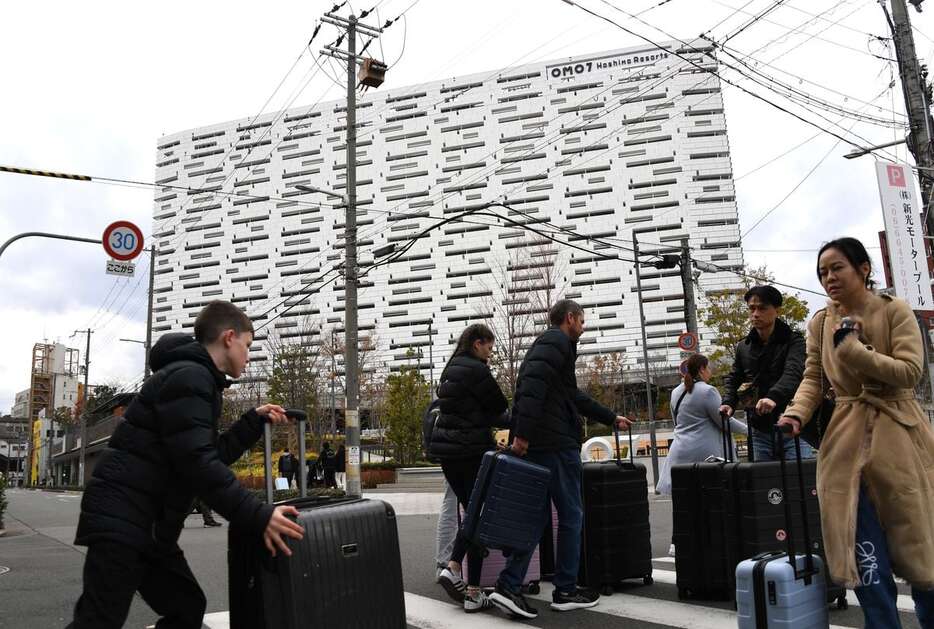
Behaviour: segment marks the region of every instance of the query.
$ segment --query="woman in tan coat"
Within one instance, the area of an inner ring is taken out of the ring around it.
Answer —
[[[910,582],[917,615],[923,629],[934,629],[934,431],[913,394],[922,374],[923,350],[920,330],[910,306],[902,300],[873,294],[870,261],[863,244],[853,238],[840,238],[823,246],[818,257],[818,276],[830,299],[827,309],[818,312],[810,322],[804,378],[779,424],[791,424],[796,435],[820,405],[823,372],[836,394],[836,407],[818,453],[818,485],[824,540],[830,575],[834,581],[854,588],[864,613],[867,628],[901,628],[896,604],[897,592],[893,574]]]

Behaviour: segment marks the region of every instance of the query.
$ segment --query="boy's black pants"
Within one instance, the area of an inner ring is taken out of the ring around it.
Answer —
[[[134,593],[138,591],[143,599],[162,618],[155,626],[159,629],[201,629],[206,605],[206,598],[191,571],[181,550],[167,553],[158,553],[154,551],[141,551],[120,543],[102,542],[89,546],[83,572],[84,590],[75,608],[73,621],[68,629],[120,629],[126,621]]]

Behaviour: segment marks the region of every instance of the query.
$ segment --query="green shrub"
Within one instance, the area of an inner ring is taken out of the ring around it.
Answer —
[[[335,488],[325,488],[317,487],[308,489],[307,493],[309,497],[342,497],[346,494],[343,490]],[[291,489],[287,490],[274,490],[274,501],[277,502],[291,499],[298,498],[300,493],[298,489]],[[253,489],[252,492],[261,500],[265,502],[266,498],[266,493],[264,489]]]

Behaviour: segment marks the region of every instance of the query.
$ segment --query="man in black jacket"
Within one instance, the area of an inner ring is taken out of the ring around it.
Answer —
[[[251,320],[230,302],[214,301],[201,310],[194,324],[195,339],[183,334],[169,334],[160,339],[149,354],[153,375],[145,382],[114,433],[84,492],[75,543],[88,547],[84,568],[84,590],[75,608],[73,629],[116,629],[123,626],[135,591],[163,618],[157,626],[178,629],[201,629],[206,600],[177,543],[196,496],[241,529],[253,531],[274,556],[277,549],[290,556],[283,536],[301,540],[303,528],[286,517],[299,515],[294,507],[266,505],[239,484],[229,466],[262,437],[264,422],[286,423],[284,408],[269,404],[248,412],[223,435],[217,435],[224,387],[229,386],[225,374],[237,379],[246,365],[253,334]]]
[[[297,464],[295,457],[290,452],[288,448],[285,448],[284,453],[279,457],[278,464],[279,475],[287,480],[289,487],[291,487],[293,479],[295,475]]]
[[[583,309],[574,301],[565,299],[557,302],[549,312],[550,328],[536,339],[528,351],[520,368],[513,408],[513,452],[551,470],[549,498],[555,505],[558,515],[558,533],[552,610],[561,611],[592,607],[598,603],[599,594],[577,587],[583,514],[581,490],[582,465],[580,451],[583,435],[582,415],[609,425],[629,426],[629,420],[604,407],[578,389],[575,368],[578,341],[583,332],[585,320]],[[509,614],[529,618],[535,618],[538,612],[526,602],[519,591],[529,564],[530,555],[520,556],[514,554],[502,574],[490,601]],[[550,503],[543,505],[542,531],[550,517]]]
[[[806,352],[805,337],[800,333],[792,330],[779,316],[779,309],[783,302],[782,294],[772,286],[753,286],[744,295],[752,328],[747,336],[736,348],[733,367],[725,382],[726,391],[720,411],[731,416],[739,406],[745,407],[748,422],[752,429],[752,449],[754,461],[777,461],[780,454],[775,451],[774,425],[794,395],[803,377]],[[784,458],[795,459],[794,440],[788,436],[784,443]],[[802,457],[813,458],[813,450],[802,441]]]

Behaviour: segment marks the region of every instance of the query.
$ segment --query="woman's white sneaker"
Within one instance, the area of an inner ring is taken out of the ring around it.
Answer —
[[[459,604],[463,603],[465,598],[465,594],[467,586],[460,575],[455,573],[448,568],[444,568],[441,572],[438,578],[438,582],[445,590],[452,600]]]
[[[492,607],[493,603],[485,593],[481,591],[474,597],[467,594],[464,599],[464,611],[467,613],[476,613]]]

